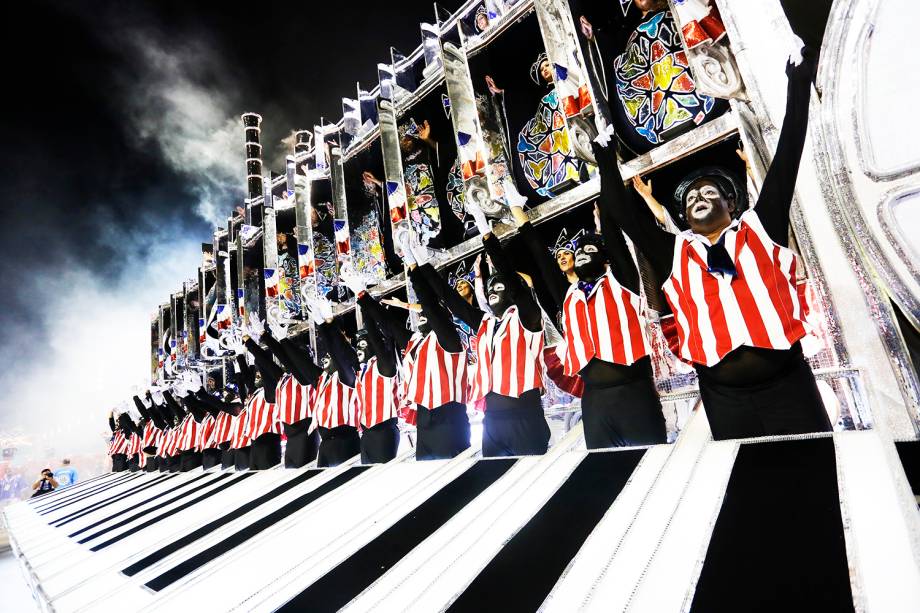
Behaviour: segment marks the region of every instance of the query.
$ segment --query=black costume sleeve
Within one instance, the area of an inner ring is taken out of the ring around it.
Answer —
[[[262,385],[266,401],[274,403],[277,383],[284,374],[281,368],[273,362],[271,354],[262,348],[251,338],[245,341],[246,348],[253,356],[257,366],[262,376]]]
[[[116,423],[113,415],[110,415],[108,419],[108,424],[113,435],[116,431]]]
[[[245,399],[255,391],[255,378],[253,370],[249,365],[244,354],[237,356],[237,365],[239,370],[236,374],[237,385],[239,389],[240,397],[241,401],[245,401]]]
[[[409,270],[409,277],[428,323],[437,338],[440,345],[448,352],[455,353],[462,351],[462,345],[452,318],[449,311],[440,303],[436,294],[433,289],[427,281],[428,276],[433,276],[441,279],[440,275],[428,264]],[[454,290],[450,289],[445,282],[446,292],[457,294]],[[466,303],[457,293],[458,302]]]
[[[593,148],[599,171],[603,198],[602,209],[602,221],[604,209],[608,209],[612,222],[627,234],[638,250],[642,252],[651,265],[659,279],[667,279],[671,272],[675,239],[674,235],[660,228],[652,213],[644,203],[632,192],[627,191],[612,148],[603,148],[595,145]]]
[[[506,279],[506,289],[511,295],[514,303],[517,307],[522,324],[528,331],[537,332],[542,331],[542,313],[533,293],[511,264],[510,259],[505,254],[497,237],[493,234],[489,234],[482,239],[485,249],[497,271]]]
[[[165,405],[159,405],[151,399],[151,405],[150,412],[154,423],[159,429],[164,430],[169,427],[169,426],[172,421],[171,413]]]
[[[129,438],[131,434],[135,433],[142,437],[143,434],[138,427],[130,417],[130,416],[124,413],[119,416],[118,425],[125,435]]]
[[[613,275],[622,286],[638,294],[640,290],[640,276],[619,226],[614,211],[617,203],[613,199],[617,191],[625,192],[621,177],[617,185],[622,189],[618,190],[604,180],[611,177],[602,175],[598,203],[600,214],[600,227],[606,250],[610,259],[610,268]],[[635,195],[631,199],[636,200]]]
[[[322,372],[321,368],[313,363],[306,348],[297,344],[293,339],[287,338],[278,342],[270,333],[264,332],[261,339],[272,353],[301,385],[314,385]]]
[[[803,52],[803,60],[798,67],[787,63],[786,71],[788,79],[786,109],[782,127],[775,154],[762,186],[755,210],[768,235],[778,244],[788,247],[789,214],[807,130],[811,85],[817,66],[817,57],[813,50],[806,48]]]
[[[354,388],[356,381],[356,374],[358,366],[358,362],[355,350],[346,339],[343,332],[337,322],[333,319],[334,322],[321,324],[318,329],[325,343],[329,350],[330,356],[342,382],[347,386]]]
[[[208,407],[203,403],[193,394],[190,394],[183,398],[184,403],[195,420],[199,423],[203,420],[208,412]]]
[[[429,263],[416,268],[417,272],[437,297],[441,299],[450,311],[473,330],[478,330],[485,313],[476,307],[466,302]]]
[[[569,285],[565,276],[559,269],[550,253],[542,243],[538,233],[529,221],[519,226],[519,235],[534,259],[538,271],[554,303],[552,311],[557,311],[562,308]]]
[[[365,291],[358,298],[358,303],[362,310],[366,318],[375,321],[381,332],[384,336],[390,337],[397,348],[401,351],[405,349],[411,337],[411,333],[404,324],[399,322],[376,300]]]
[[[361,311],[365,320],[365,327],[367,331],[368,344],[377,358],[377,368],[380,374],[385,377],[393,377],[396,373],[396,359],[395,348],[393,344],[385,340],[373,318],[369,317],[362,306]]]
[[[172,413],[177,421],[181,421],[184,417],[185,413],[180,404],[175,399],[170,391],[166,389],[163,394],[169,409]]]
[[[143,419],[150,420],[151,416],[147,408],[143,403],[138,395],[133,396],[133,400],[138,411]]]

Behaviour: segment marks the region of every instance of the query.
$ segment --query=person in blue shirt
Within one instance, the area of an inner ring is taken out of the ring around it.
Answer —
[[[62,465],[63,466],[54,471],[54,475],[61,488],[70,486],[76,483],[78,479],[78,472],[70,463],[70,459],[66,458],[62,459]]]

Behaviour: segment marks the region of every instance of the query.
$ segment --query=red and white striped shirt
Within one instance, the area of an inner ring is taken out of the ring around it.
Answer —
[[[471,400],[476,401],[485,397],[487,393],[492,392],[511,397],[519,397],[526,391],[543,388],[543,350],[544,346],[543,331],[533,332],[526,329],[521,322],[517,307],[513,306],[508,308],[500,320],[488,314],[483,317],[477,335],[477,359],[471,385]]]
[[[217,416],[213,437],[215,445],[217,445],[231,441],[233,430],[233,417],[231,414],[221,411]]]
[[[199,442],[199,449],[212,449],[216,447],[217,443],[215,439],[216,429],[216,421],[213,415],[207,413],[200,424],[198,424]]]
[[[291,374],[284,374],[279,381],[276,388],[276,402],[280,411],[280,419],[282,423],[290,425],[311,417],[313,413],[313,405],[317,393],[313,386],[300,384]]]
[[[144,434],[142,442],[142,449],[153,448],[157,450],[162,443],[163,437],[163,433],[160,429],[156,427],[152,420],[148,420],[144,428]]]
[[[178,438],[177,450],[182,451],[200,451],[200,446],[199,429],[198,424],[190,412],[185,417],[180,424]]]
[[[128,446],[128,441],[121,430],[117,429],[114,433],[109,446],[108,455],[125,454]]]
[[[142,445],[141,446],[142,441],[140,436],[133,432],[128,440],[127,448],[125,453],[129,456],[132,456],[137,454],[141,451]]]
[[[247,401],[247,413],[248,415],[246,432],[250,439],[255,439],[264,434],[270,433],[281,434],[281,423],[279,417],[279,410],[275,403],[268,402],[265,398],[264,389],[259,388],[251,395]]]
[[[337,371],[331,375],[325,372],[320,376],[317,386],[318,388],[315,407],[316,426],[327,428],[332,428],[344,425],[357,426],[355,390],[341,382]]]
[[[806,334],[801,302],[796,290],[797,255],[789,249],[776,244],[768,235],[754,210],[748,210],[724,232],[724,244],[737,270],[737,276],[708,272],[706,241],[688,231],[676,236],[672,274],[663,285],[665,295],[674,313],[678,339],[678,355],[685,360],[709,366],[719,363],[726,354],[741,346],[775,349],[788,349]]]
[[[398,416],[398,411],[401,405],[399,380],[398,376],[385,377],[379,373],[376,355],[367,362],[356,382],[356,395],[360,422],[366,429]]]
[[[569,288],[563,307],[566,352],[564,366],[565,375],[576,375],[594,358],[611,363],[630,365],[649,354],[650,348],[647,338],[647,323],[644,316],[641,297],[622,286],[608,270],[587,296],[575,283]]]
[[[237,449],[250,446],[252,440],[248,435],[248,413],[247,409],[243,409],[238,415],[232,418],[231,433],[231,448]]]
[[[432,410],[450,402],[466,403],[468,394],[467,369],[467,358],[465,350],[454,353],[448,352],[440,345],[434,332],[430,332],[425,336],[414,335],[407,346],[403,362],[404,400]]]
[[[176,455],[179,441],[179,436],[180,432],[178,427],[171,427],[166,430],[163,444],[159,451],[159,455],[165,457],[170,457]]]

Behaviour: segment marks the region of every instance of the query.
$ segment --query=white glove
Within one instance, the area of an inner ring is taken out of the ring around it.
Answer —
[[[790,51],[788,61],[795,66],[799,66],[802,63],[803,59],[802,51],[805,46],[805,42],[798,36],[793,33],[791,43],[792,47]]]
[[[151,387],[151,397],[154,403],[161,407],[165,402],[165,399],[163,395],[162,389],[158,386],[154,387],[156,388]]]
[[[280,341],[287,337],[287,327],[281,323],[277,321],[272,318],[268,318],[267,323],[272,336],[275,340]]]
[[[467,212],[472,216],[474,220],[480,235],[484,236],[492,231],[491,225],[482,209],[477,205],[467,201],[466,206]]]
[[[333,318],[333,312],[331,303],[323,297],[313,296],[308,299],[307,303],[309,312],[312,320],[317,324],[322,324]]]
[[[248,326],[244,326],[244,332],[258,343],[265,330],[264,326],[257,313],[251,311],[248,318]]]
[[[411,266],[417,263],[413,254],[412,251],[410,236],[409,231],[404,229],[396,233],[396,238],[397,242],[401,249],[402,253],[402,258],[406,265]]]
[[[614,134],[614,129],[612,124],[608,124],[605,129],[599,132],[597,137],[593,141],[602,147],[607,148]]]
[[[343,283],[353,292],[355,296],[366,290],[366,285],[361,275],[354,271],[351,266],[343,267],[340,276]]]
[[[420,244],[416,241],[411,241],[410,246],[414,259],[418,265],[424,265],[430,260],[428,248]]]
[[[186,372],[185,376],[186,380],[186,388],[189,392],[194,393],[202,389],[202,383],[201,376],[196,372],[191,370]]]

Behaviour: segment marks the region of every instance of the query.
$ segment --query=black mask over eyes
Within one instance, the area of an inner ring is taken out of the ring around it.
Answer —
[[[513,303],[512,296],[508,286],[509,282],[502,274],[494,274],[489,278],[487,288],[487,300],[490,308],[496,317],[502,317],[505,312]]]
[[[417,319],[418,329],[419,333],[424,336],[431,332],[431,327],[426,316],[420,313]]]
[[[362,364],[366,364],[374,354],[371,346],[368,340],[368,334],[366,330],[362,329],[357,331],[355,338],[355,348],[358,360]]]
[[[575,264],[574,269],[580,281],[592,282],[605,273],[609,258],[602,239],[598,234],[588,234],[579,238],[575,253]]]

